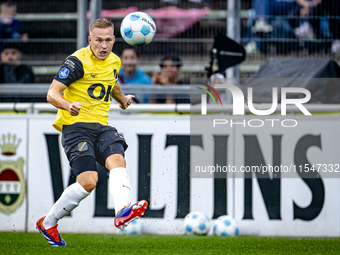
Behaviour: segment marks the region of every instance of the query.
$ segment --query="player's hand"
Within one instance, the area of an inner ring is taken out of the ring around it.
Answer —
[[[125,102],[123,104],[119,104],[120,108],[124,110],[128,108],[131,104],[131,99],[135,97],[134,95],[129,95],[125,96]]]
[[[80,103],[79,102],[75,102],[71,104],[70,105],[68,111],[71,114],[69,115],[75,116],[79,115],[79,114],[81,107]]]

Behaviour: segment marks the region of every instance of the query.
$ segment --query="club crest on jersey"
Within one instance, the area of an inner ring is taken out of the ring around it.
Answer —
[[[22,204],[24,200],[26,187],[25,186],[25,180],[23,170],[24,162],[24,158],[20,157],[16,161],[12,160],[1,160],[0,163],[0,213],[11,214],[15,212]],[[15,135],[8,134],[7,136],[3,133],[2,138],[0,145],[1,149],[1,155],[7,158],[9,156],[15,156],[17,148],[21,141],[21,139],[17,140]]]
[[[78,151],[86,151],[88,148],[87,142],[82,142],[78,143]]]
[[[59,77],[62,79],[67,78],[69,74],[70,70],[66,68],[64,68],[60,70],[59,73]]]

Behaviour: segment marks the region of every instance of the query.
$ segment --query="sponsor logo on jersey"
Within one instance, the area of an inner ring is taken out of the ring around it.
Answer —
[[[97,74],[91,74],[93,73],[90,74],[92,78],[99,78],[97,76],[99,75]]]
[[[24,200],[26,187],[25,186],[25,182],[23,170],[24,160],[21,156],[15,161],[5,161],[7,160],[0,161],[0,213],[9,214],[14,213],[22,204]],[[6,157],[9,156],[15,156],[17,147],[18,147],[22,139],[16,140],[16,135],[7,134],[7,140],[5,135],[2,135],[1,148],[1,154]]]
[[[68,66],[71,70],[72,71],[74,71],[75,65],[76,64],[72,61],[68,59],[66,61],[65,59],[64,65]]]
[[[70,70],[65,67],[66,68],[61,69],[59,72],[59,77],[62,79],[67,78],[69,74]]]

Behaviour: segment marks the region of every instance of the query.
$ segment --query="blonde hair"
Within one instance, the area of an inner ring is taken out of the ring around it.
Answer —
[[[99,18],[101,19],[97,19],[90,24],[89,28],[89,32],[92,33],[95,27],[96,28],[104,29],[107,28],[112,27],[113,31],[114,29],[113,23],[109,20],[105,18]]]

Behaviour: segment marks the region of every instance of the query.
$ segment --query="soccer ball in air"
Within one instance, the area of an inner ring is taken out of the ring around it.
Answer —
[[[197,212],[192,212],[186,215],[186,216],[184,220],[184,225],[186,234],[191,235],[205,235],[208,233],[210,226],[210,221],[207,215],[201,212],[195,211]]]
[[[137,219],[133,221],[128,225],[128,226],[122,229],[119,229],[118,232],[120,234],[137,235],[142,234],[143,230],[143,226],[141,222]]]
[[[147,14],[143,12],[134,12],[127,15],[123,20],[121,24],[120,30],[122,38],[131,46],[141,46],[149,44],[153,39],[155,35],[156,31],[156,27],[155,23],[151,17]]]
[[[230,216],[224,215],[219,217],[218,217],[214,223],[214,225],[213,229],[214,235],[221,236],[228,236],[232,237],[234,236],[238,236],[239,228],[238,230],[238,225],[235,219],[234,219]]]

